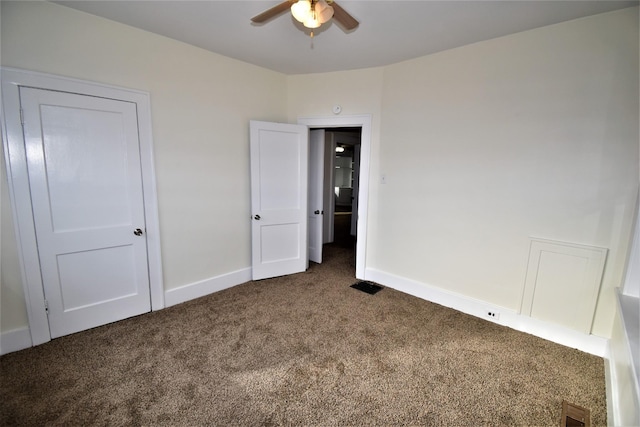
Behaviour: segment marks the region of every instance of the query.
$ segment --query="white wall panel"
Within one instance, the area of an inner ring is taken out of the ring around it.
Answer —
[[[531,244],[521,312],[534,318],[564,326],[586,334],[590,334],[608,249],[532,238]]]

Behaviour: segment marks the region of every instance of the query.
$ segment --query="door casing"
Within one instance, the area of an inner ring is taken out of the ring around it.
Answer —
[[[356,245],[356,278],[361,279],[365,279],[366,256],[368,205],[370,159],[371,155],[371,144],[372,122],[371,115],[347,115],[343,116],[311,117],[299,117],[297,121],[300,124],[305,124],[311,129],[316,128],[349,127],[358,127],[362,128],[361,139],[360,166],[359,179],[357,236]]]
[[[0,69],[2,89],[2,100],[3,144],[7,173],[9,193],[17,239],[18,252],[32,345],[38,345],[51,340],[43,290],[28,176],[20,107],[19,90],[20,86],[73,93],[126,101],[135,103],[138,115],[140,148],[146,231],[148,250],[148,265],[152,311],[164,308],[164,292],[162,274],[159,226],[154,165],[149,94],[145,92],[35,72],[4,67]]]

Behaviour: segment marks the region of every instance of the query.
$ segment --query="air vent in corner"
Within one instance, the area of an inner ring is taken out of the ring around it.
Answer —
[[[361,281],[350,286],[353,288],[372,295],[378,292],[383,289],[383,287],[366,281]]]

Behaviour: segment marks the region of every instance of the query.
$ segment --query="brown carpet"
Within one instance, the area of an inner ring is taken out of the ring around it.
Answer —
[[[355,282],[353,256],[347,248],[327,247],[324,262],[301,274],[245,284],[177,306],[63,338],[0,358],[0,421],[2,425],[188,425],[253,426],[262,425],[353,426],[437,425],[442,426],[494,425],[559,426],[563,399],[591,409],[593,426],[606,424],[604,364],[602,359],[433,304],[387,288],[372,296],[349,287]]]

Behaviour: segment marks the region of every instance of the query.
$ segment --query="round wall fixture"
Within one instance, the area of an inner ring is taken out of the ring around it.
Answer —
[[[334,106],[333,106],[332,110],[335,115],[336,113],[336,115],[341,113],[341,107],[340,105],[336,105]]]

